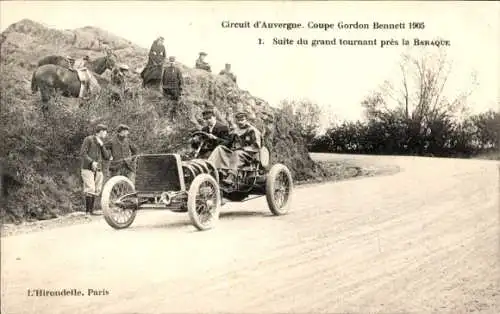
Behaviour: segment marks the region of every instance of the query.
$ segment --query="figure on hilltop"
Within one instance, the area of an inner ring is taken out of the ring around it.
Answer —
[[[231,72],[231,64],[227,63],[225,65],[225,69],[221,70],[219,74],[220,75],[224,75],[228,76],[235,84],[237,81],[237,79],[235,74]]]
[[[162,77],[163,86],[162,87],[164,96],[170,101],[169,110],[170,108],[170,115],[172,119],[179,105],[179,100],[181,96],[183,88],[184,83],[182,74],[180,69],[175,64],[175,57],[170,55],[168,64],[166,68],[164,69]]]
[[[207,56],[207,53],[203,52],[200,52],[199,55],[198,59],[197,59],[195,64],[195,68],[204,70],[210,72],[211,72],[211,67],[208,62],[205,61],[205,57]]]
[[[162,78],[163,84],[163,93],[169,100],[178,101],[181,95],[183,87],[183,79],[182,74],[179,68],[175,64],[175,57],[170,55],[169,60],[167,67],[164,69]]]
[[[141,77],[143,80],[143,87],[159,87],[161,81],[163,65],[165,61],[166,55],[166,50],[164,44],[164,38],[160,36],[153,43],[150,49],[148,57],[148,62],[146,66],[141,73]]]
[[[125,78],[127,73],[128,73],[129,67],[125,64],[120,64],[119,66],[113,69],[111,76],[111,80],[112,84],[125,88],[126,86]]]

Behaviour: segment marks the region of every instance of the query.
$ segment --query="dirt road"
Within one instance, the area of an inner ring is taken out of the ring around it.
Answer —
[[[274,217],[269,215],[264,199],[225,206],[217,229],[198,233],[189,223],[187,215],[167,212],[142,212],[129,229],[118,231],[112,229],[103,221],[2,238],[2,313],[145,313],[230,312],[239,313],[344,312],[491,313],[500,313],[499,198],[498,162],[489,161],[394,157],[351,157],[374,164],[398,164],[403,170],[394,175],[352,180],[305,187],[295,190],[293,211],[288,216]],[[34,289],[56,290],[77,288],[84,296],[30,296]],[[89,289],[102,290],[103,295],[87,295]],[[315,155],[318,159],[346,157]]]

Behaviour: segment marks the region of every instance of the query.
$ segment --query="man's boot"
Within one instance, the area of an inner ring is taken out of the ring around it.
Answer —
[[[93,202],[93,197],[91,196],[86,196],[85,199],[85,206],[86,210],[85,212],[86,214],[90,214],[92,212]]]
[[[90,196],[89,199],[90,197],[89,211],[92,216],[94,214],[94,210],[95,196]]]

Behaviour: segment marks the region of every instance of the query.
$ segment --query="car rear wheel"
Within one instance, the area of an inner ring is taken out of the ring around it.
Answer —
[[[274,164],[271,168],[266,177],[266,198],[270,211],[275,215],[285,215],[290,209],[291,197],[293,189],[293,179],[290,171],[284,164]]]
[[[212,229],[219,218],[221,203],[221,199],[219,186],[214,177],[208,174],[201,174],[196,176],[189,188],[187,204],[189,217],[190,217],[191,221],[196,228],[201,231]]]
[[[114,176],[107,181],[103,188],[101,199],[101,206],[103,211],[103,215],[107,223],[112,227],[116,229],[121,229],[129,227],[135,219],[136,213],[135,203],[130,201],[134,198],[135,189],[134,185],[126,176]],[[127,205],[126,200],[122,198],[127,195],[131,195],[131,196]]]

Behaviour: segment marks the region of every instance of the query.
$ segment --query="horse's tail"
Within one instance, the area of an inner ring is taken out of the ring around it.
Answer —
[[[34,94],[38,91],[38,87],[36,79],[36,75],[37,71],[36,69],[33,73],[31,82],[31,86],[32,94]]]

